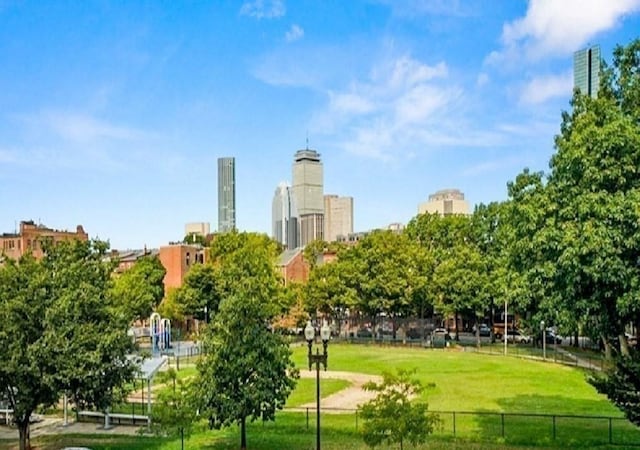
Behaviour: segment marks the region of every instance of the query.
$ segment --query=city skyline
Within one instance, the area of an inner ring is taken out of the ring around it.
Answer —
[[[33,220],[59,230],[81,224],[90,236],[109,240],[115,249],[157,247],[182,238],[185,223],[200,222],[218,223],[216,159],[233,155],[236,165],[236,228],[271,234],[273,188],[291,176],[291,155],[306,143],[322,153],[324,192],[354,197],[356,231],[384,228],[391,223],[407,223],[430,193],[453,186],[463,192],[470,206],[507,199],[506,185],[525,168],[546,172],[563,111],[568,109],[572,92],[574,53],[598,44],[603,61],[610,63],[614,46],[630,42],[640,30],[640,0],[622,2],[533,0],[518,2],[414,0],[368,0],[330,4],[323,2],[273,0],[180,4],[94,2],[72,3],[0,0],[0,192],[0,232],[12,232],[20,221]]]

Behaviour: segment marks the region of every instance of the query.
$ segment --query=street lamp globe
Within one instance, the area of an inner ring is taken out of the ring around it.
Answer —
[[[325,320],[322,327],[321,328],[320,332],[321,338],[323,342],[327,342],[330,338],[331,331],[330,328]]]
[[[304,330],[305,339],[310,343],[314,340],[315,334],[315,330],[310,320],[309,320]]]

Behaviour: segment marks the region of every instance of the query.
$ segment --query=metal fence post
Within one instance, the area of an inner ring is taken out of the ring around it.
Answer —
[[[455,411],[452,412],[453,418],[453,432],[454,438],[456,435],[456,415]]]
[[[308,431],[309,427],[309,409],[307,406],[306,411],[306,428]]]
[[[502,438],[506,437],[505,436],[505,430],[504,417],[505,417],[504,413],[501,413],[501,426]]]
[[[608,420],[609,422],[609,427],[608,432],[609,444],[611,444],[613,443],[612,436],[612,419],[610,416]]]
[[[557,439],[556,438],[556,416],[554,415],[552,416],[553,430],[553,440]]]
[[[355,415],[355,428],[357,432],[358,429],[358,411],[356,408]]]

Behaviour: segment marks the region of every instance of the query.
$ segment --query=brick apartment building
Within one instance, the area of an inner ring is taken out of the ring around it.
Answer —
[[[20,228],[18,233],[3,233],[0,237],[0,255],[13,259],[17,259],[26,253],[31,252],[35,258],[42,258],[43,254],[42,249],[42,242],[51,239],[54,243],[71,239],[78,239],[84,241],[88,241],[88,235],[84,230],[82,225],[78,225],[75,232],[51,229],[41,224],[37,224],[33,221],[20,221]]]
[[[199,245],[193,245],[181,243],[174,243],[159,248],[159,259],[166,270],[166,274],[164,280],[165,290],[172,288],[176,288],[181,286],[185,276],[192,265],[198,263],[204,263],[206,260],[206,249]]]

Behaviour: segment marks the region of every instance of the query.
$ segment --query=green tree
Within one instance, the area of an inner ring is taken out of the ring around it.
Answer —
[[[163,279],[166,273],[165,269],[157,256],[145,256],[136,261],[135,265],[115,278],[113,290],[113,294],[120,303],[123,311],[130,315],[131,320],[140,320],[147,319],[150,315],[157,307],[165,296]]]
[[[275,412],[283,407],[289,395],[295,386],[298,372],[291,358],[291,350],[283,336],[270,330],[272,317],[270,308],[259,299],[238,295],[224,299],[205,339],[206,356],[198,363],[199,377],[197,383],[202,415],[209,418],[210,427],[217,429],[235,424],[240,426],[241,443],[240,448],[246,450],[246,421],[262,420],[266,421],[275,419]]]
[[[220,300],[218,273],[212,264],[207,263],[205,264],[194,264],[187,273],[181,286],[174,295],[177,303],[178,303],[183,314],[191,315],[200,320],[208,321],[217,311]]]
[[[425,295],[430,271],[431,261],[428,255],[405,235],[386,231],[377,231],[368,235],[356,245],[338,253],[338,271],[349,293],[348,298],[356,300],[355,307],[360,311],[375,318],[382,312],[393,318],[405,316],[416,310],[416,297]],[[393,332],[395,337],[396,327],[394,322]]]
[[[640,352],[636,349],[631,349],[629,356],[619,355],[616,357],[614,366],[604,375],[595,374],[589,379],[590,383],[594,385],[600,393],[603,393],[623,411],[628,419],[633,423],[640,426]]]
[[[62,393],[67,393],[78,407],[94,407],[105,411],[122,392],[121,386],[133,379],[137,363],[126,356],[133,350],[133,344],[127,335],[128,320],[116,306],[110,293],[111,289],[113,265],[105,262],[107,244],[97,241],[69,241],[55,244],[45,244],[45,256],[38,262],[28,255],[23,257],[17,262],[9,260],[0,269],[0,349],[0,391],[8,398],[19,432],[21,450],[30,448],[29,429],[30,415],[40,407],[49,407],[56,404]]]
[[[518,229],[515,233],[523,238],[524,243],[514,247],[514,263],[524,266],[529,288],[537,310],[537,318],[548,322],[557,322],[556,315],[582,323],[593,338],[599,338],[604,344],[606,355],[610,359],[614,343],[622,354],[629,354],[623,331],[625,324],[640,319],[640,271],[637,256],[640,252],[640,211],[637,207],[640,201],[640,178],[636,175],[640,163],[640,127],[637,100],[640,89],[640,77],[637,66],[640,44],[639,39],[628,46],[616,48],[612,67],[604,71],[598,98],[591,98],[576,92],[573,98],[571,111],[562,114],[561,132],[555,139],[556,152],[550,161],[550,171],[546,184],[539,180],[515,192],[525,200],[522,204],[514,197],[514,212]],[[527,246],[532,252],[525,252]]]
[[[441,261],[435,269],[433,280],[433,287],[437,299],[435,308],[446,315],[453,315],[457,322],[458,314],[465,313],[470,314],[475,318],[476,325],[478,325],[478,316],[483,317],[488,305],[487,285],[488,285],[487,269],[485,261],[475,246],[461,243],[451,248],[449,253],[442,257]],[[459,327],[456,325],[456,340],[459,340]]]
[[[201,400],[201,410],[209,419],[210,426],[216,428],[224,427],[236,423],[240,425],[242,449],[246,448],[246,420],[274,420],[276,410],[282,408],[295,383],[297,372],[291,360],[291,350],[282,336],[272,331],[274,318],[282,313],[286,304],[286,297],[283,293],[282,278],[276,270],[275,262],[279,252],[279,245],[263,234],[230,232],[219,236],[211,244],[211,262],[216,271],[216,277],[221,300],[218,313],[214,318],[205,338],[206,355],[199,364],[198,396]]]
[[[177,373],[172,367],[170,369],[164,372],[160,372],[158,382],[166,384],[166,387],[158,391],[156,398],[153,405],[151,422],[153,431],[157,434],[164,436],[179,436],[181,440],[181,448],[184,450],[184,440],[189,438],[194,424],[197,420],[197,403],[193,396],[193,385],[186,380],[178,378]]]
[[[437,414],[428,413],[428,404],[424,402],[412,402],[412,398],[420,395],[425,390],[418,380],[411,378],[415,371],[400,369],[397,374],[383,373],[383,379],[382,383],[368,382],[363,386],[365,390],[377,392],[376,397],[359,407],[359,413],[364,421],[362,432],[364,443],[373,448],[386,442],[388,445],[398,443],[401,450],[405,441],[409,441],[414,446],[425,442],[428,435],[432,433],[439,422]]]

